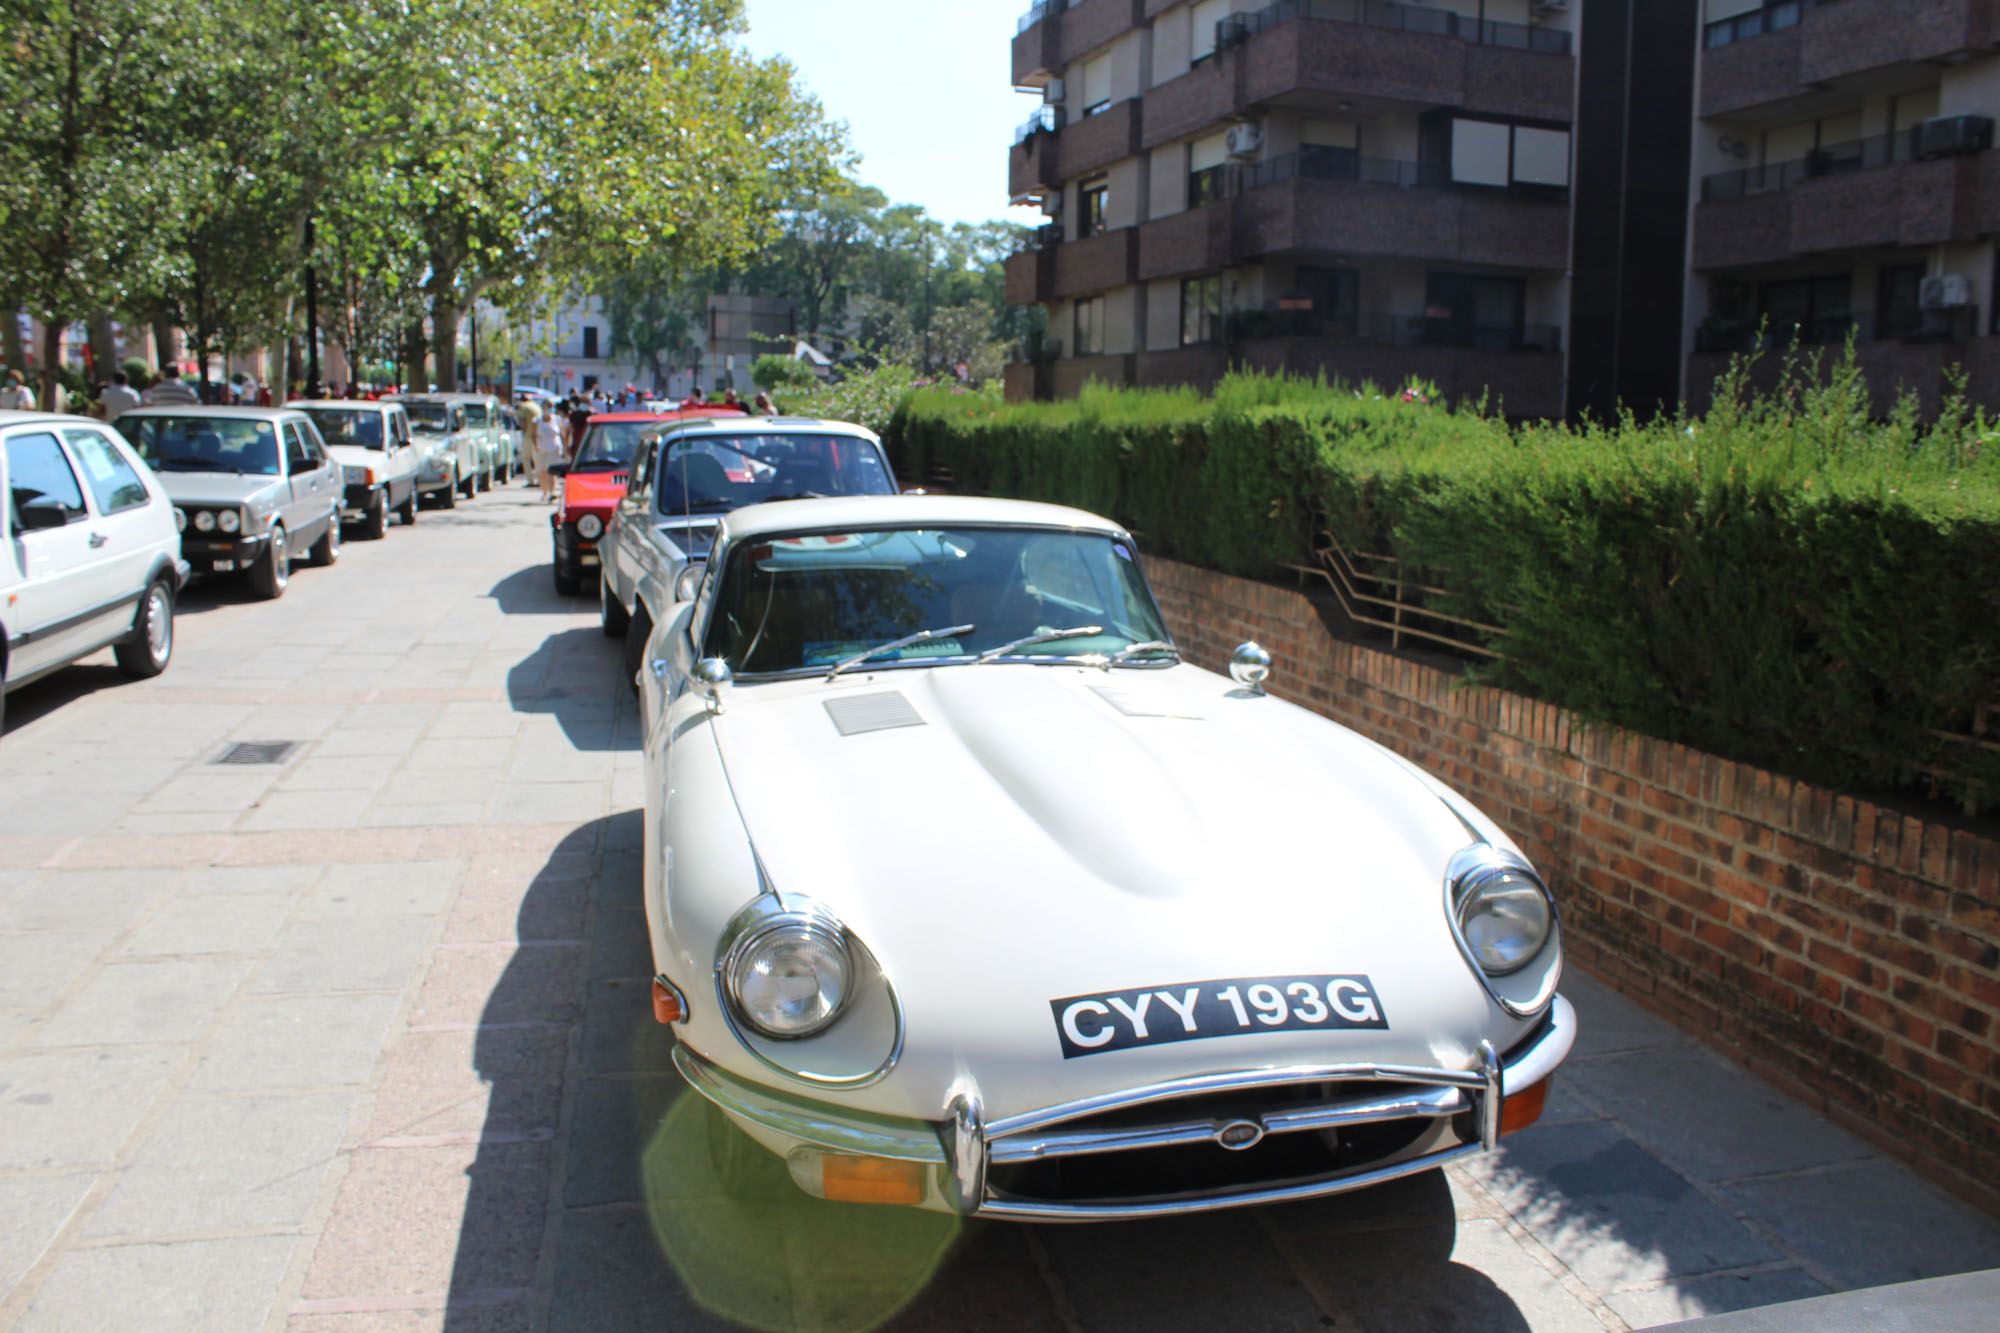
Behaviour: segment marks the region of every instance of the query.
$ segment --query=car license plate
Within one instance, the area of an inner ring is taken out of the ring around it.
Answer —
[[[216,572],[229,572],[234,570],[236,566],[234,560],[216,560],[212,562],[212,569]]]
[[[1084,995],[1049,1001],[1065,1059],[1145,1046],[1276,1031],[1388,1029],[1383,1007],[1367,975],[1347,974],[1235,978]]]
[[[599,558],[596,554],[589,552],[584,552],[579,555],[579,564],[585,566],[594,566],[599,564]]]

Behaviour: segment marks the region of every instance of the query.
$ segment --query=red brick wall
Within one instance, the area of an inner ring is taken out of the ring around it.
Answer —
[[[1571,960],[1986,1207],[2000,1212],[2000,855],[2000,842],[1680,746],[1576,719],[1564,710],[1331,636],[1308,599],[1296,592],[1155,558],[1147,569],[1175,637],[1197,663],[1221,671],[1233,646],[1253,637],[1276,655],[1272,690],[1394,749],[1461,790],[1512,835],[1552,881],[1563,911]]]

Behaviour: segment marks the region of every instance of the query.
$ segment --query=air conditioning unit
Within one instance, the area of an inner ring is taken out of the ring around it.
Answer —
[[[1994,145],[1994,119],[1984,116],[1967,114],[1955,116],[1931,118],[1922,122],[1915,131],[1915,154],[1920,160],[1985,151]]]
[[[1940,274],[1923,278],[1920,288],[1920,307],[1927,310],[1958,309],[1972,304],[1972,291],[1969,279],[1960,274]]]
[[[1263,138],[1261,127],[1254,123],[1241,123],[1229,128],[1226,138],[1227,153],[1232,157],[1253,158],[1261,149]]]
[[[1066,84],[1064,78],[1051,78],[1044,88],[1043,95],[1045,105],[1058,105],[1066,102]]]

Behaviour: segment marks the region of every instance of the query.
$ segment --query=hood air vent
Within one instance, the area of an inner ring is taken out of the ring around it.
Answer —
[[[849,736],[884,730],[925,725],[925,721],[903,695],[895,691],[870,694],[845,696],[824,701],[825,709],[842,735]]]
[[[1090,686],[1091,691],[1125,716],[1137,718],[1163,718],[1198,721],[1203,720],[1200,714],[1177,708],[1170,703],[1147,700],[1126,689],[1113,686]]]

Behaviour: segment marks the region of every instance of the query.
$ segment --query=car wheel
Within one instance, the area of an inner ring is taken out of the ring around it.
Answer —
[[[290,556],[287,535],[282,527],[273,527],[265,556],[249,573],[252,590],[261,598],[269,600],[281,597],[289,584]]]
[[[310,549],[308,555],[309,563],[315,567],[327,567],[337,563],[340,555],[342,531],[337,511],[330,519],[322,536]],[[376,518],[385,518],[385,515],[378,514]]]
[[[437,493],[440,507],[448,510],[456,507],[460,485],[454,466],[446,485]]]
[[[479,473],[477,489],[482,493],[491,491],[494,483],[494,475],[493,468],[489,465]]]
[[[636,693],[638,689],[637,679],[645,654],[646,646],[652,631],[652,621],[642,608],[635,608],[627,627],[623,651],[624,676],[628,686]]]
[[[140,602],[131,634],[115,646],[115,654],[119,667],[127,676],[137,679],[154,677],[164,671],[170,662],[173,646],[173,590],[166,578],[157,578],[147,588]]]
[[[388,499],[386,491],[375,494],[362,526],[362,537],[371,540],[380,540],[386,535],[389,513]]]
[[[554,584],[557,594],[564,597],[573,597],[580,592],[580,580],[578,576],[565,570],[559,561],[553,565]]]
[[[397,511],[402,523],[406,526],[414,525],[417,521],[419,507],[419,495],[413,486],[407,498]]]
[[[464,498],[469,500],[473,498],[477,490],[478,479],[477,474],[463,475],[459,483],[459,494]]]
[[[629,613],[610,589],[608,579],[600,573],[600,596],[601,628],[605,636],[616,639],[626,633],[630,619]]]

